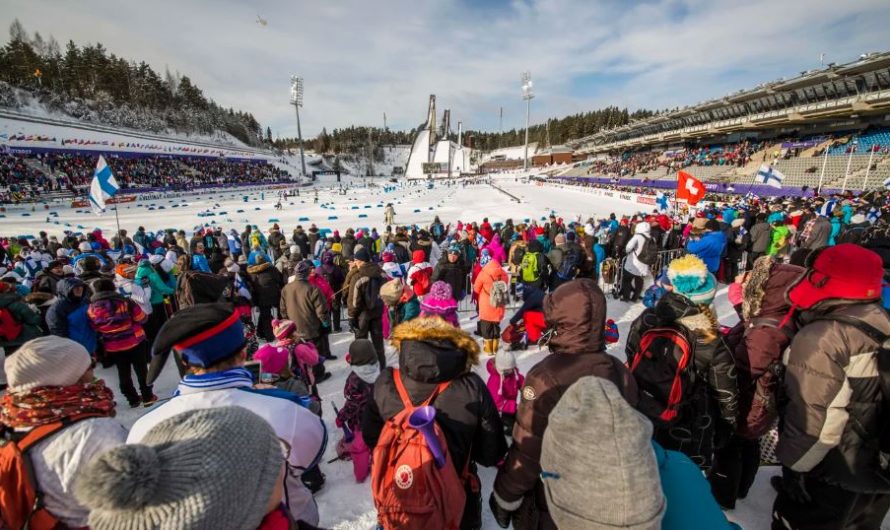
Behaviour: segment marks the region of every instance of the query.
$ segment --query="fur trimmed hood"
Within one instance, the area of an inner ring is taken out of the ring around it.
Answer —
[[[419,381],[434,382],[449,380],[463,373],[469,372],[479,361],[480,348],[477,342],[467,333],[436,317],[428,318],[420,317],[399,325],[392,331],[391,342],[399,353],[400,368],[411,378]]]
[[[806,271],[802,267],[788,264],[777,263],[769,256],[763,256],[756,260],[744,288],[744,296],[742,304],[742,318],[746,323],[755,317],[766,317],[781,318],[789,310],[790,306],[786,300],[784,294],[787,287],[796,281]]]

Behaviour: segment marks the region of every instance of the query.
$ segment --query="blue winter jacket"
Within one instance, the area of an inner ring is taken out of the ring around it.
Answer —
[[[831,229],[830,234],[827,245],[830,246],[835,246],[837,237],[839,235],[843,226],[840,218],[833,216],[830,221],[831,225]]]
[[[661,523],[661,530],[742,530],[739,526],[728,521],[712,494],[707,479],[703,476],[699,467],[684,454],[676,451],[666,450],[653,440],[652,444],[659,469],[661,486],[666,500],[667,508]]]
[[[75,287],[86,285],[78,278],[64,278],[57,283],[57,292],[58,296],[48,310],[46,316],[47,327],[52,335],[68,338],[82,345],[92,356],[96,351],[98,342],[96,332],[90,327],[87,315],[87,309],[89,305],[89,299],[86,292],[78,299],[74,298],[72,292]]]
[[[726,245],[726,238],[723,232],[717,231],[704,233],[701,238],[697,240],[691,239],[687,244],[687,250],[701,259],[706,265],[708,269],[712,274],[716,274],[719,270],[720,258]]]

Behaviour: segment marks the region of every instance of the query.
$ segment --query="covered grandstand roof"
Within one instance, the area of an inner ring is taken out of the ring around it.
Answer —
[[[841,65],[830,64],[823,68],[802,72],[789,80],[783,78],[748,89],[743,89],[725,96],[675,110],[568,142],[569,146],[583,152],[598,152],[639,146],[655,142],[691,139],[724,132],[741,131],[821,119],[885,112],[890,108],[890,52],[864,54],[855,61]]]

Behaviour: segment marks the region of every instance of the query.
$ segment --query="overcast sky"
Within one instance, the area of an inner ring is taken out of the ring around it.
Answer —
[[[290,74],[297,73],[305,78],[305,105],[302,112],[304,136],[347,125],[382,125],[385,111],[390,128],[407,129],[424,121],[428,94],[436,93],[440,110],[451,107],[453,124],[462,119],[466,128],[498,130],[498,109],[503,106],[505,130],[525,123],[518,78],[523,69],[532,71],[537,96],[532,103],[532,122],[610,105],[658,109],[690,104],[819,66],[819,53],[826,53],[826,61],[846,62],[865,52],[890,50],[890,3],[886,0],[531,0],[257,0],[247,1],[225,0],[0,0],[0,24],[7,26],[17,16],[28,31],[54,36],[63,45],[69,38],[80,44],[99,41],[119,56],[146,61],[162,74],[166,66],[189,76],[217,103],[252,112],[262,125],[283,136],[296,136],[292,107],[288,106]],[[258,14],[268,25],[257,24]]]

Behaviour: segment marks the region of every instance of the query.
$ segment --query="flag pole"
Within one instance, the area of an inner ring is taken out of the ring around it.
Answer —
[[[114,207],[117,229],[117,236],[121,246],[121,251],[123,255],[124,243],[121,231],[119,216],[118,209],[118,203],[114,203]]]

